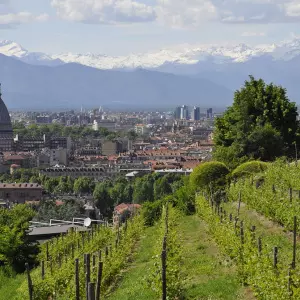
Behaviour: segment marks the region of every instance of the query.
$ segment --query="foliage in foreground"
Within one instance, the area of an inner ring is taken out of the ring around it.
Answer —
[[[283,225],[286,229],[291,230],[293,229],[294,216],[300,216],[300,204],[298,200],[300,187],[300,184],[298,179],[300,174],[300,168],[294,165],[288,165],[282,162],[277,162],[269,165],[268,169],[264,173],[263,182],[260,186],[248,179],[240,179],[235,184],[231,184],[228,194],[230,201],[237,201],[240,193],[242,202],[244,202],[254,209],[275,221]],[[298,221],[298,229],[300,229],[300,224]],[[292,191],[294,190],[298,191],[295,193]]]
[[[45,244],[40,255],[40,262],[45,261],[45,278],[41,279],[41,268],[34,269],[31,274],[34,288],[33,297],[34,300],[43,300],[52,297],[60,297],[63,299],[75,299],[75,258],[79,258],[80,294],[82,298],[85,296],[85,274],[83,257],[85,253],[90,253],[91,257],[95,256],[97,264],[99,260],[103,260],[103,275],[102,280],[101,293],[105,293],[113,283],[120,270],[124,267],[131,253],[133,248],[143,229],[143,221],[141,216],[136,216],[133,220],[128,222],[127,226],[122,228],[119,233],[110,228],[100,227],[91,234],[90,232],[86,233],[73,232],[68,234],[63,238],[55,239],[48,245],[50,259],[47,262],[47,249]],[[18,299],[26,299],[28,292],[27,282],[24,282],[19,290]],[[96,282],[98,267],[91,268],[91,282]],[[119,236],[119,241],[117,245],[116,240]],[[109,251],[106,253],[106,246]]]
[[[181,271],[182,257],[182,252],[183,250],[179,230],[179,223],[180,213],[170,205],[167,204],[163,209],[159,224],[160,228],[160,232],[157,238],[157,243],[155,252],[156,254],[153,258],[154,263],[148,274],[149,274],[146,279],[149,287],[156,293],[158,297],[162,295],[162,262],[161,257],[164,237],[166,237],[166,266],[167,295],[168,299],[178,299],[183,292],[184,276]]]
[[[247,228],[243,228],[243,234],[241,228],[243,226],[240,222],[230,221],[230,219],[222,213],[220,215],[216,214],[214,208],[210,206],[209,202],[202,196],[197,196],[197,210],[198,214],[208,225],[209,230],[215,239],[221,250],[235,260],[238,267],[239,277],[242,283],[252,285],[258,299],[267,300],[274,300],[299,299],[300,295],[300,269],[290,270],[290,277],[287,276],[289,268],[286,258],[279,260],[275,268],[272,259],[272,245],[262,244],[262,250],[258,251],[257,242],[254,233]]]
[[[35,215],[34,211],[25,205],[17,205],[10,209],[0,208],[0,263],[4,264],[5,271],[11,268],[17,272],[22,272],[24,269],[25,262],[33,263],[35,262],[35,258],[38,252],[38,247],[33,243],[28,240],[27,231],[29,227],[29,222],[33,217]]]

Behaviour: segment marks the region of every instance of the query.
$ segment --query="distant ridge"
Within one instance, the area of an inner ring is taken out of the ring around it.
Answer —
[[[80,108],[83,103],[87,107],[96,107],[100,105],[112,106],[125,107],[137,107],[141,108],[148,107],[156,108],[163,107],[171,107],[184,103],[189,105],[212,106],[222,106],[230,104],[232,100],[232,93],[229,89],[205,79],[196,78],[140,69],[132,72],[125,72],[109,70],[101,70],[73,63],[60,65],[55,67],[31,65],[14,58],[0,54],[0,80],[3,84],[3,98],[9,109],[44,109],[48,108],[55,109],[61,108],[66,109]]]

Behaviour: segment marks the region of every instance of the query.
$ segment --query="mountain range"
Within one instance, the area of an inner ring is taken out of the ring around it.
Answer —
[[[123,107],[163,107],[170,108],[180,104],[220,107],[225,107],[231,103],[233,96],[233,91],[239,88],[250,74],[281,85],[287,88],[290,99],[296,102],[300,102],[300,86],[296,83],[300,73],[300,39],[295,39],[289,42],[251,47],[244,44],[222,46],[210,45],[177,47],[177,49],[166,49],[156,52],[116,57],[92,54],[75,54],[69,53],[56,55],[36,52],[30,52],[15,42],[6,40],[0,42],[0,80],[3,84],[3,89],[8,107],[25,109],[40,108],[77,108],[83,105],[91,107],[101,105]]]
[[[0,79],[3,89],[3,98],[9,109],[72,109],[82,107],[89,108],[102,106],[123,108],[172,108],[176,105],[184,103],[191,104],[200,104],[221,106],[225,103],[229,104],[232,97],[232,92],[224,87],[201,78],[190,78],[190,77],[140,69],[130,72],[126,72],[111,70],[101,70],[73,63],[56,66],[51,66],[32,65],[4,55],[0,54]]]

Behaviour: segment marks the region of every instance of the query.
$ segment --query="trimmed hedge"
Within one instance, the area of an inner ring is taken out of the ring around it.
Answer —
[[[227,181],[227,175],[229,174],[229,170],[225,164],[217,161],[211,161],[213,162],[208,162],[198,165],[194,170],[190,176],[190,185],[194,191],[201,190],[208,190],[210,186],[215,190],[216,189],[225,188]]]
[[[232,173],[232,177],[236,179],[239,178],[248,176],[266,171],[268,167],[268,163],[259,161],[251,161],[242,164],[235,169]]]

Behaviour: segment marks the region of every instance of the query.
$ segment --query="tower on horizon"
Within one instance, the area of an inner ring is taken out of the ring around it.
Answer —
[[[13,132],[11,120],[8,110],[5,104],[2,99],[2,95],[1,82],[0,85],[0,151],[12,151],[13,145]]]
[[[180,119],[185,120],[189,119],[188,118],[188,107],[186,105],[182,105],[180,113]]]
[[[198,107],[194,106],[192,111],[191,116],[192,120],[197,121],[201,120],[200,119],[200,107]]]

